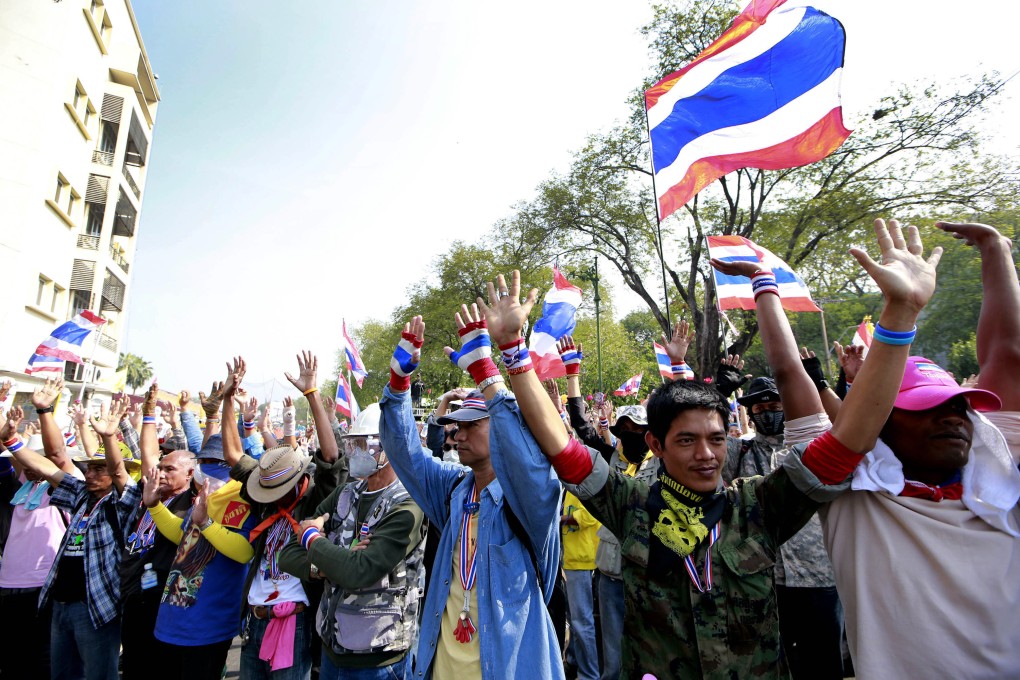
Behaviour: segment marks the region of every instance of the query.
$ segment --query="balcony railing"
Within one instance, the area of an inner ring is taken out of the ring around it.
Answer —
[[[140,199],[140,189],[128,168],[126,164],[122,166],[122,173],[129,186],[136,197]]]
[[[93,150],[92,155],[92,162],[95,163],[107,166],[113,166],[114,158],[114,153],[98,150]]]
[[[120,251],[116,249],[114,244],[111,242],[110,249],[110,258],[127,274],[129,270],[129,264]]]
[[[114,339],[102,333],[99,338],[99,346],[104,348],[114,353],[118,352],[117,351],[117,341]]]
[[[77,238],[77,247],[79,248],[91,250],[98,250],[99,246],[99,236],[88,235],[86,234],[79,234]]]

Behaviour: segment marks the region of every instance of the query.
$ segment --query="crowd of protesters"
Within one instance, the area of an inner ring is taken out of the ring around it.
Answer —
[[[158,403],[155,383],[138,405],[119,399],[97,414],[71,404],[72,432],[65,433],[53,417],[64,383],[53,377],[31,395],[31,414],[14,405],[2,417],[0,470],[0,628],[7,648],[0,656],[0,678],[222,678],[229,647],[241,637],[241,679],[436,678],[440,679],[795,678],[1020,677],[1020,630],[1012,619],[1020,603],[1020,362],[1020,292],[1010,241],[987,225],[937,223],[981,253],[983,298],[977,331],[978,378],[961,385],[934,362],[910,353],[918,318],[935,289],[939,248],[925,258],[918,229],[876,220],[877,261],[860,248],[850,251],[882,292],[884,303],[869,352],[835,345],[841,368],[833,390],[813,353],[797,344],[781,305],[776,280],[760,263],[711,261],[723,273],[751,278],[769,376],[745,376],[740,356],[726,356],[711,380],[694,379],[685,359],[695,333],[681,320],[663,342],[675,373],[637,406],[585,400],[579,387],[583,350],[568,336],[559,341],[567,388],[537,379],[522,335],[537,292],[521,296],[519,274],[488,284],[487,300],[466,301],[456,316],[462,347],[444,349],[475,385],[446,392],[426,419],[414,416],[423,388],[415,373],[426,332],[420,315],[409,320],[396,344],[384,393],[346,428],[317,387],[317,358],[303,351],[290,382],[307,400],[313,425],[301,435],[288,399],[279,431],[242,386],[247,364],[238,356],[198,403],[206,416],[202,428],[185,391],[176,403]]]

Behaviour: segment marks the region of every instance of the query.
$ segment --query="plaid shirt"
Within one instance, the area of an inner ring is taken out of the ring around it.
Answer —
[[[141,500],[141,485],[126,486],[120,497],[115,490],[97,502],[90,512],[85,532],[84,568],[86,580],[86,601],[91,621],[97,629],[115,619],[119,615],[120,595],[120,565],[124,539],[122,529],[118,531],[108,522],[109,512],[104,506],[111,503],[121,528],[125,526],[128,517]],[[73,514],[68,531],[50,570],[40,597],[39,608],[45,605],[56,579],[59,566],[71,534],[71,527],[75,527],[87,512],[89,495],[85,482],[66,473],[59,485],[53,491],[49,505]]]

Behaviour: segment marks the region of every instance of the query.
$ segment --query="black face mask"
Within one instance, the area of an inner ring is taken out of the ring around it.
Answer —
[[[643,460],[649,449],[648,445],[645,440],[644,432],[621,431],[618,437],[622,445],[622,451],[625,458],[632,463],[639,463]]]
[[[784,433],[784,429],[785,415],[783,411],[761,411],[763,412],[749,414],[750,419],[753,423],[757,432],[765,436],[776,436]]]
[[[442,448],[444,452],[448,452],[454,449],[454,445],[448,443],[444,443]]]

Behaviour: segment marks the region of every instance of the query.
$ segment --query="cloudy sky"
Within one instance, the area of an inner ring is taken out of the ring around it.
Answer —
[[[196,389],[222,377],[224,360],[238,352],[248,358],[250,386],[279,397],[283,370],[296,371],[295,351],[310,348],[323,360],[320,379],[331,370],[344,316],[350,327],[370,318],[386,318],[450,240],[475,238],[522,200],[554,169],[563,169],[588,135],[627,117],[625,99],[649,72],[648,48],[637,30],[651,15],[644,0],[523,0],[510,4],[447,0],[391,2],[319,1],[272,3],[261,0],[215,2],[136,0],[133,5],[163,98],[158,111],[134,266],[126,349],[151,361],[165,389]],[[829,0],[815,5],[841,19],[849,33],[843,93],[847,121],[851,121],[897,83],[941,79],[994,68],[1007,75],[1020,70],[1010,3],[974,0],[948,17],[927,1]],[[1020,137],[1006,122],[1020,120],[1020,77],[1008,85],[994,125],[1002,150],[1017,153]],[[621,312],[635,306],[621,293]]]

